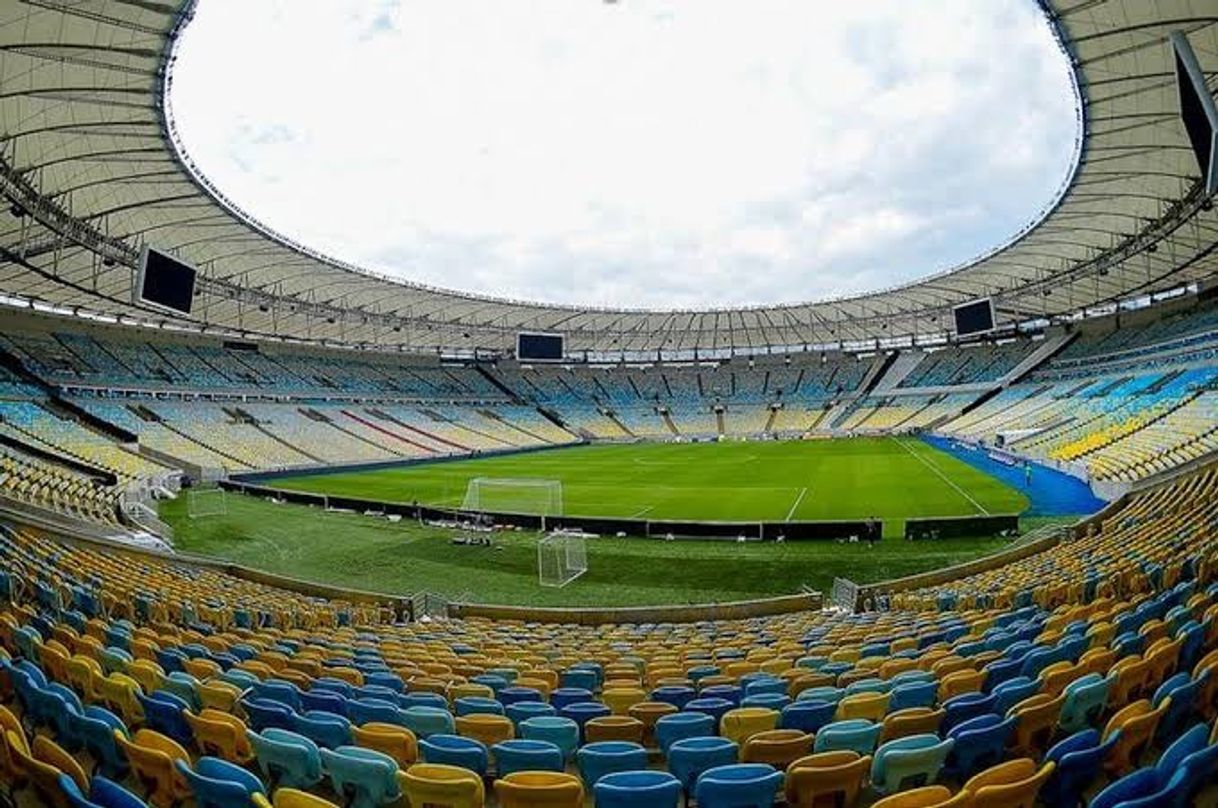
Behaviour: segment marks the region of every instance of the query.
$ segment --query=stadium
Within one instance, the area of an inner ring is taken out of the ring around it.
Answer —
[[[210,0],[0,0],[0,798],[11,806],[527,807],[826,806],[1176,806],[1218,804],[1218,217],[1212,199],[1218,188],[1218,0],[1029,0],[1026,5],[1066,71],[1075,131],[1067,177],[1030,222],[970,260],[872,285],[778,303],[632,306],[540,301],[510,285],[435,284],[340,259],[268,224],[191,157],[175,108],[175,72]],[[593,5],[599,13],[634,14],[624,0]]]

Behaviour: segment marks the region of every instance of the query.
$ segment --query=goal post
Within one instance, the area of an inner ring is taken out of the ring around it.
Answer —
[[[539,582],[542,587],[561,588],[569,584],[587,571],[587,563],[585,537],[579,534],[556,532],[541,538],[538,543],[538,562]]]
[[[478,477],[469,480],[461,510],[476,513],[499,513],[536,515],[544,518],[564,515],[562,481],[547,479],[521,478]]]
[[[189,488],[187,495],[188,518],[198,518],[223,515],[227,515],[227,492],[221,487],[209,487],[207,488]]]

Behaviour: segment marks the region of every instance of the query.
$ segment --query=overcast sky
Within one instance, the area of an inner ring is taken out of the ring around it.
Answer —
[[[599,305],[689,307],[818,299],[888,286],[957,265],[1011,237],[1051,202],[1070,170],[1077,127],[1068,66],[1034,0],[871,0],[843,3],[796,0],[252,0],[201,0],[181,46],[170,97],[184,147],[217,187],[265,224],[326,254],[413,281],[513,298]]]

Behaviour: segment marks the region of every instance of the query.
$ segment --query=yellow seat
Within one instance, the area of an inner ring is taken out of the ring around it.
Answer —
[[[188,710],[183,712],[183,716],[192,730],[196,744],[204,754],[215,756],[239,765],[245,765],[254,759],[254,753],[248,738],[246,725],[240,718],[225,712],[211,708],[205,708],[197,716]]]
[[[872,808],[939,808],[947,803],[952,797],[952,793],[948,788],[938,785],[932,785],[906,791],[889,796],[873,803]]]
[[[844,750],[812,754],[795,760],[786,769],[785,792],[788,808],[819,808],[826,805],[852,806],[857,802],[864,778],[870,770],[872,760],[871,756],[861,756],[856,752]]]
[[[416,763],[404,772],[400,771],[396,774],[401,789],[411,806],[433,806],[437,808],[483,808],[485,795],[482,779],[472,771],[459,767],[441,764]]]
[[[944,676],[940,682],[938,693],[940,704],[958,695],[980,691],[984,682],[986,675],[985,671],[978,671],[970,669],[958,669]]]
[[[273,797],[273,808],[340,808],[337,804],[307,792],[291,788],[282,787],[275,790]],[[258,808],[264,808],[266,801],[261,795],[255,795],[254,805]],[[263,806],[258,806],[258,798],[262,800]]]
[[[880,744],[893,739],[920,734],[938,734],[939,728],[946,713],[942,708],[914,707],[896,711],[885,716],[883,720],[883,726],[878,742]]]
[[[491,714],[471,714],[455,718],[455,727],[459,735],[477,740],[489,747],[502,741],[509,740],[515,737],[514,726],[511,720],[503,716]]]
[[[176,760],[181,760],[190,765],[189,755],[177,742],[153,730],[141,729],[129,740],[122,732],[115,730],[114,736],[132,768],[133,774],[148,790],[148,801],[159,808],[171,808],[191,795],[188,784],[172,763]]]
[[[1104,730],[1103,740],[1107,741],[1112,735],[1119,732],[1119,736],[1104,762],[1105,771],[1114,776],[1122,776],[1130,772],[1138,763],[1143,753],[1150,743],[1160,719],[1173,701],[1169,697],[1164,699],[1158,708],[1154,708],[1149,700],[1144,699],[1127,705],[1112,716]]]
[[[1056,764],[1050,761],[1038,768],[1034,759],[1020,758],[996,765],[977,774],[965,783],[963,790],[968,796],[968,803],[979,808],[1033,808],[1038,793],[1041,787],[1054,771]]]
[[[241,690],[237,686],[222,680],[201,682],[197,689],[200,703],[203,708],[209,708],[231,713],[236,710],[237,703],[241,696]]]
[[[583,808],[584,798],[584,787],[579,778],[566,773],[535,771],[523,771],[509,774],[495,781],[494,789],[501,808]]]
[[[644,746],[654,744],[654,726],[661,716],[678,712],[678,708],[674,705],[662,702],[643,702],[631,705],[628,711],[630,716],[640,721],[644,726]]]
[[[722,716],[720,734],[736,743],[742,747],[749,738],[759,733],[768,731],[776,728],[779,715],[777,711],[769,708],[753,707],[731,709]]]
[[[814,737],[797,729],[775,729],[754,734],[745,741],[741,753],[741,763],[765,763],[780,769],[784,769],[793,762],[811,753]]]
[[[1014,736],[1011,745],[1013,754],[1039,759],[1048,748],[1061,714],[1061,708],[1065,700],[1065,695],[1052,696],[1046,693],[1040,693],[1027,698],[1010,708],[1008,715],[1017,718]]]
[[[142,723],[144,718],[143,709],[135,694],[143,693],[137,681],[127,674],[115,672],[105,677],[95,679],[97,694],[101,701],[116,712],[128,726]]]
[[[889,693],[882,693],[863,692],[849,695],[842,699],[837,706],[836,720],[858,719],[860,718],[869,720],[875,723],[881,723],[887,712],[890,697]]]
[[[71,656],[65,664],[66,683],[87,702],[99,701],[95,682],[104,677],[100,664],[93,658],[79,654]]]
[[[0,705],[0,783],[14,787],[22,783],[24,775],[15,756],[18,750],[28,756],[29,750],[24,730],[16,716],[6,707]]]
[[[647,693],[641,688],[614,687],[605,689],[602,693],[601,700],[616,715],[627,715],[632,706],[647,702]]]
[[[387,754],[396,761],[401,768],[405,769],[414,764],[418,757],[417,738],[411,730],[396,725],[378,722],[369,722],[361,726],[352,728],[353,739],[357,745]]]
[[[645,729],[642,722],[630,716],[617,715],[593,717],[584,724],[584,734],[587,743],[603,741],[624,741],[642,744]]]
[[[38,798],[34,804],[51,808],[71,808],[70,803],[59,784],[59,777],[63,772],[53,764],[35,757],[22,738],[11,731],[6,731],[6,742],[14,768],[19,774],[19,778],[22,782],[27,781],[33,786]]]

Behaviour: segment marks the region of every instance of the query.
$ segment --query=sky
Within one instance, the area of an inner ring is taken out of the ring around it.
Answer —
[[[1068,65],[1034,0],[871,0],[841,4],[789,0],[202,0],[180,46],[169,97],[183,150],[224,194],[269,227],[330,256],[411,282],[529,301],[664,309],[820,300],[889,287],[958,265],[1010,239],[1052,203],[1071,170],[1078,126]]]

